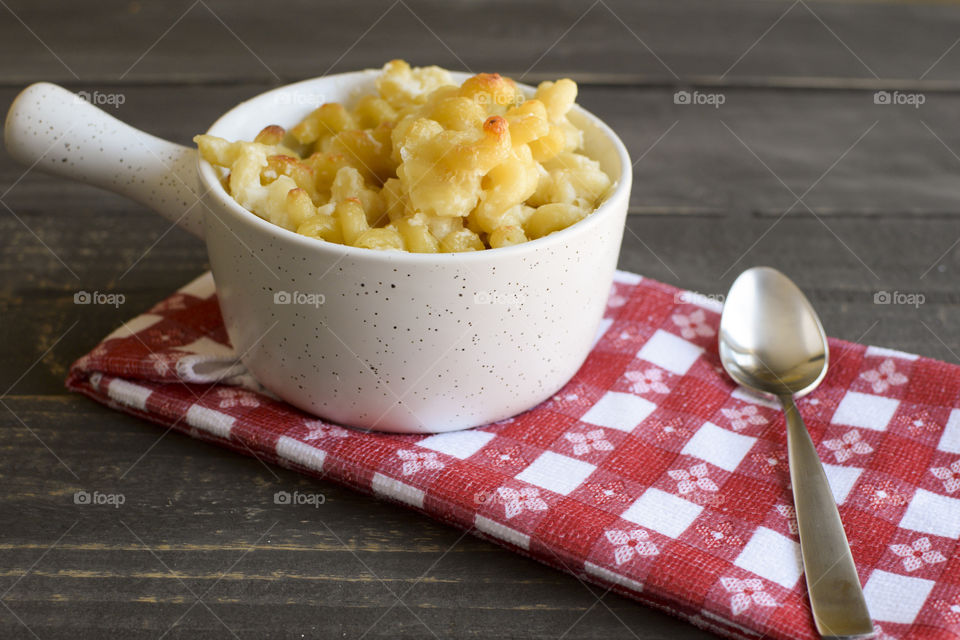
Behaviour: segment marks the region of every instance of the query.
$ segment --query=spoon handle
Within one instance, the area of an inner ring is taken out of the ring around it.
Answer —
[[[792,396],[787,395],[779,397],[786,416],[789,465],[804,569],[812,611],[818,631],[824,638],[864,638],[873,634],[873,628],[851,553],[835,501],[819,457]]]

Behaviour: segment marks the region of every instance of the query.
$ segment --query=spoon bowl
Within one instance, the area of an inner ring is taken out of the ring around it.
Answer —
[[[735,281],[729,292],[720,325],[719,350],[724,367],[735,380],[754,391],[777,395],[789,394],[798,397],[810,392],[821,382],[827,371],[828,355],[826,334],[812,306],[797,286],[783,274],[769,267],[758,267],[746,271]]]

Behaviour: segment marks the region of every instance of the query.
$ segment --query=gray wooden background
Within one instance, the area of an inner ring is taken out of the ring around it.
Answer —
[[[960,263],[960,8],[948,2],[756,0],[588,1],[355,0],[348,2],[183,0],[172,2],[0,0],[0,104],[5,108],[22,87],[39,79],[124,98],[115,115],[152,133],[185,143],[234,103],[281,83],[381,64],[393,57],[475,71],[501,71],[528,82],[568,75],[581,83],[580,101],[619,131],[636,162],[629,222],[620,267],[710,295],[722,294],[740,269],[760,263],[782,268],[807,291],[831,334],[960,362],[957,274]],[[710,638],[686,624],[403,510],[172,434],[64,392],[66,368],[120,322],[142,311],[206,268],[202,244],[143,208],[113,195],[27,171],[0,153],[0,593],[0,638],[330,638],[335,637]],[[274,505],[275,490],[323,492],[327,502],[318,509]],[[77,290],[123,293],[121,308],[73,305]],[[77,490],[123,493],[121,508],[74,505]],[[923,294],[923,305],[873,304],[880,291]],[[677,90],[709,104],[677,105]]]

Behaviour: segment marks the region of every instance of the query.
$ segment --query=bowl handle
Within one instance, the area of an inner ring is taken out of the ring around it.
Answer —
[[[153,209],[175,224],[203,238],[201,188],[197,172],[197,153],[195,149],[162,140],[125,124],[92,104],[82,96],[50,83],[37,83],[29,86],[16,97],[7,114],[4,131],[5,147],[12,157],[32,169],[88,183],[126,196]]]

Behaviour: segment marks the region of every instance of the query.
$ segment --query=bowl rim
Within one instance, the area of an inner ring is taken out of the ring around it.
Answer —
[[[621,170],[613,189],[596,209],[581,220],[566,228],[536,239],[510,246],[476,251],[444,253],[418,253],[406,251],[382,251],[334,243],[296,233],[264,219],[239,204],[224,188],[213,166],[197,152],[197,171],[207,196],[212,196],[241,222],[260,231],[276,240],[292,243],[301,247],[322,252],[331,252],[343,258],[350,257],[384,263],[427,264],[433,265],[450,260],[471,262],[486,261],[491,257],[504,258],[547,251],[553,246],[566,244],[582,234],[587,234],[614,214],[618,207],[614,204],[624,200],[624,209],[629,205],[629,195],[632,184],[632,165],[626,146],[613,130],[601,119],[576,103],[573,108],[578,115],[587,119],[604,137],[617,153]],[[252,102],[271,95],[282,95],[307,85],[379,74],[381,69],[366,69],[356,71],[320,76],[277,87],[248,98],[223,113],[206,129],[208,133],[249,106]],[[451,77],[461,82],[475,74],[450,70]],[[531,93],[536,88],[517,82],[518,88]],[[212,214],[210,207],[204,207]]]

